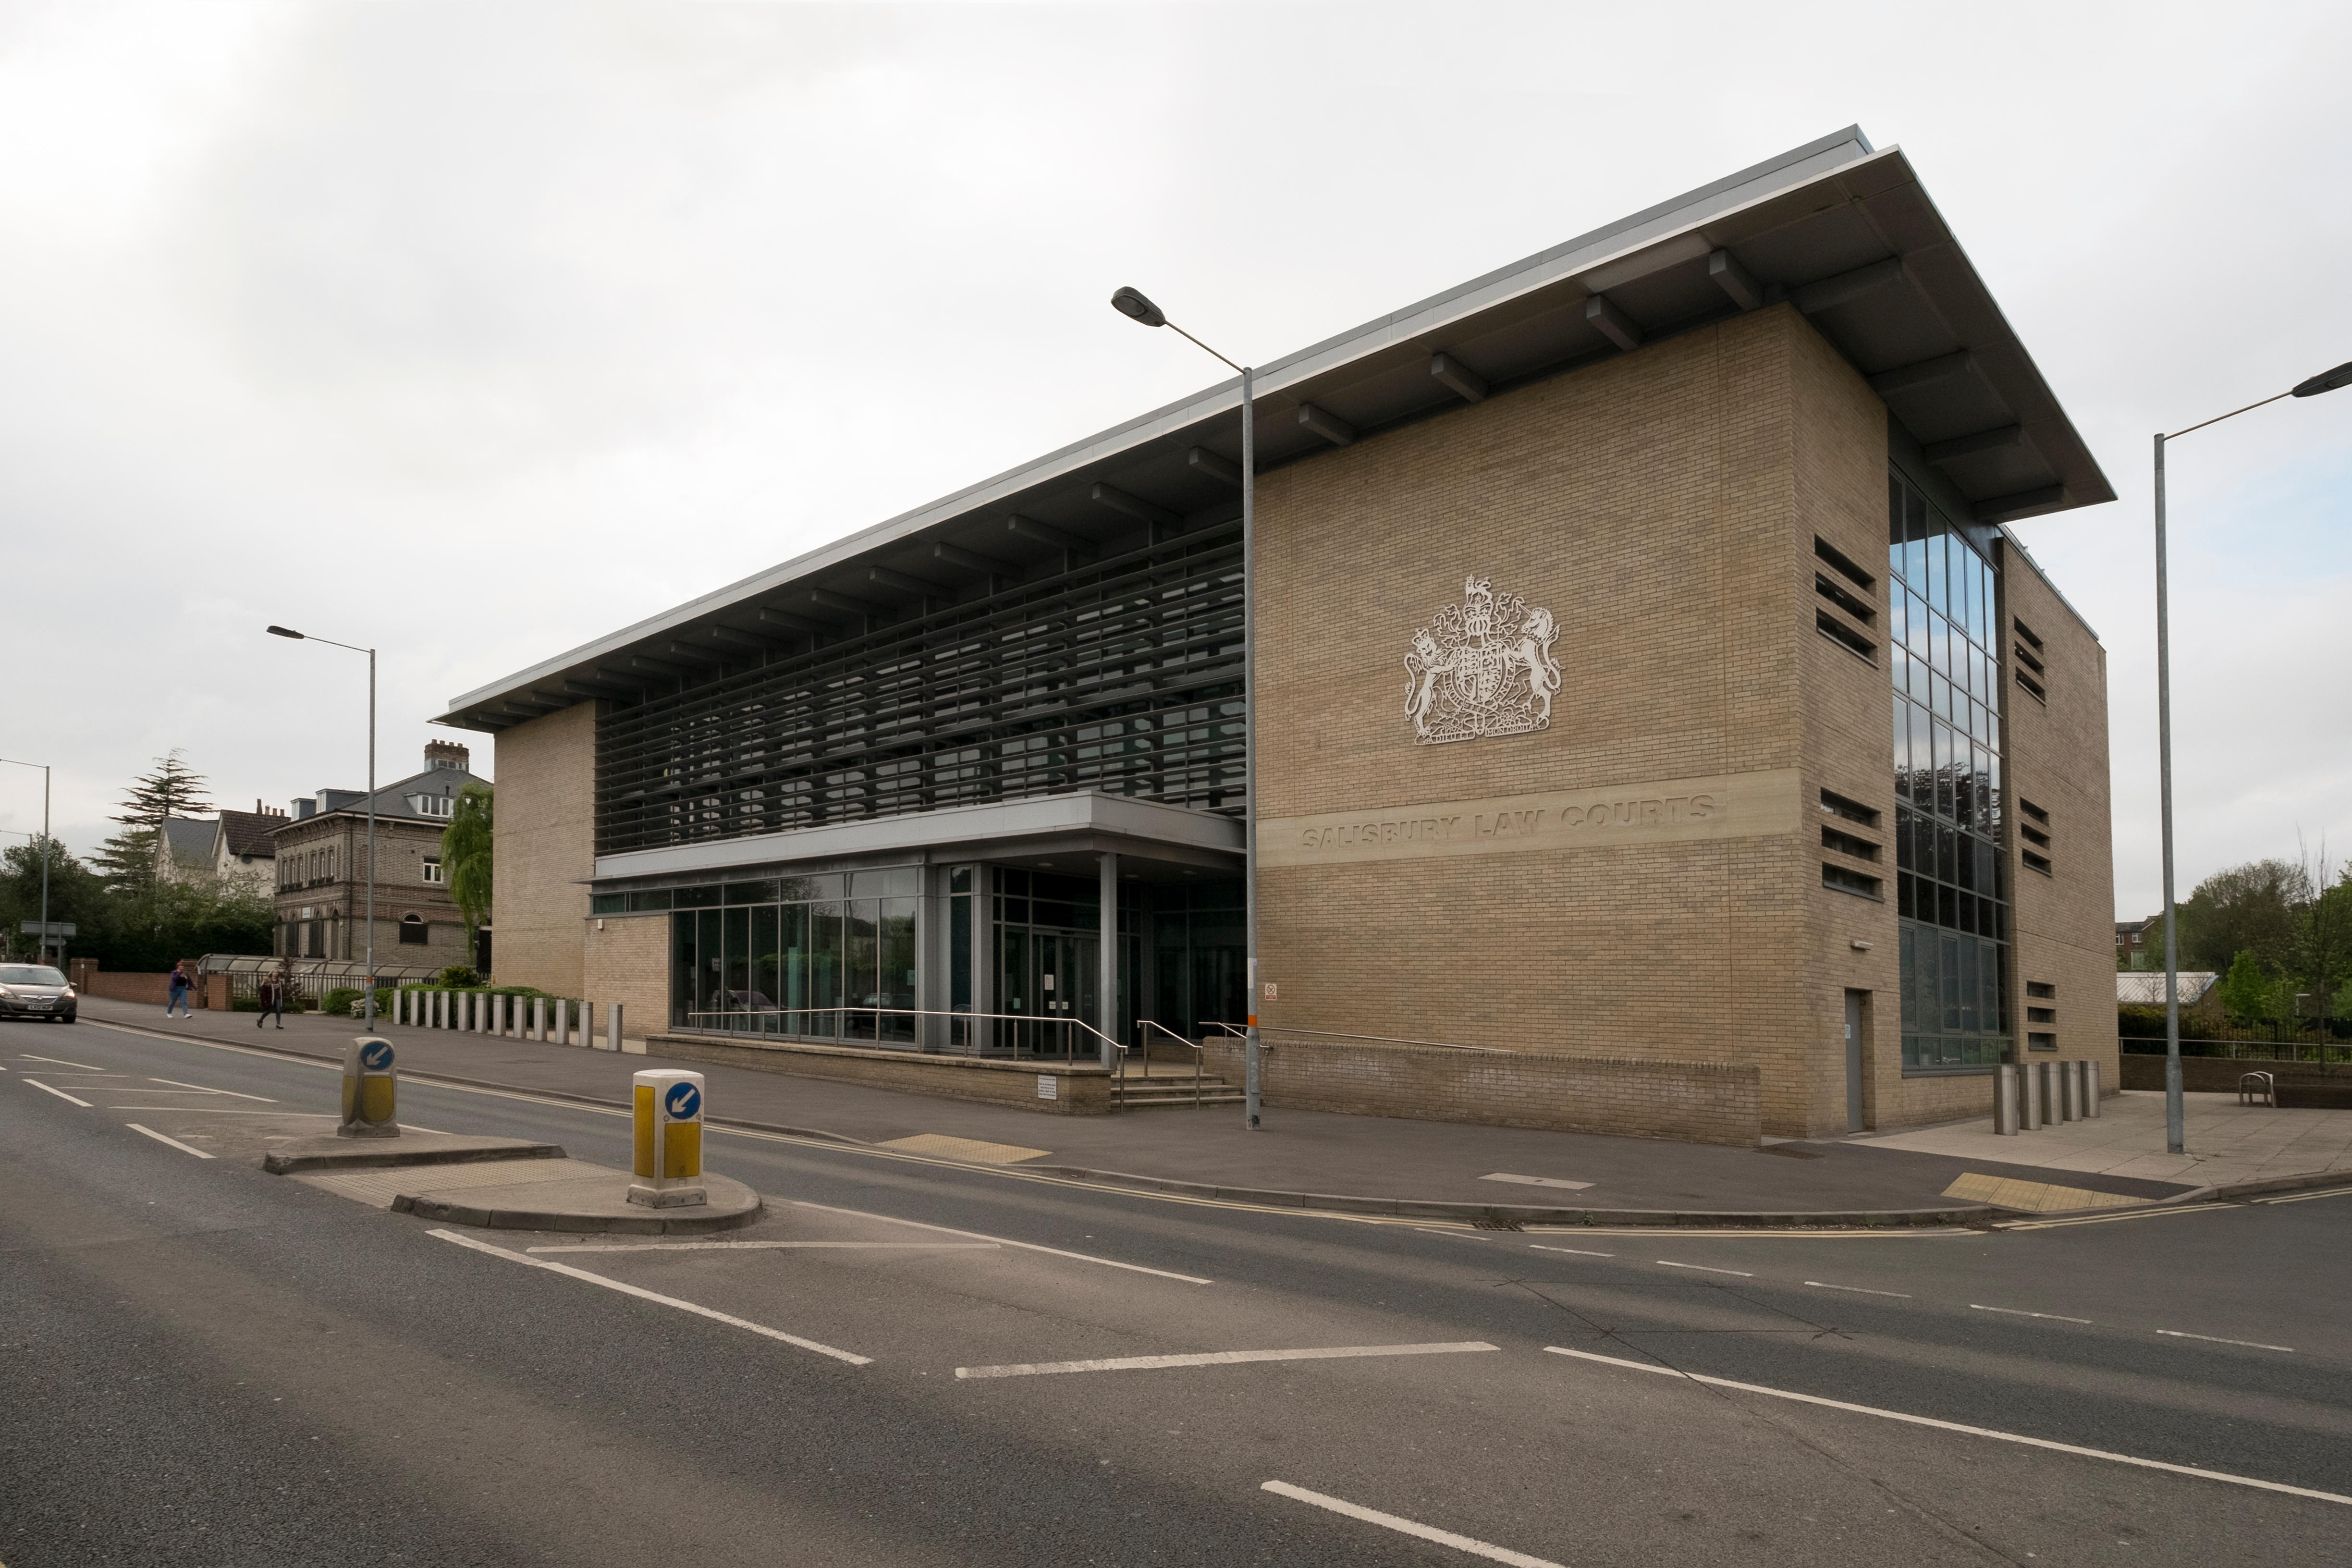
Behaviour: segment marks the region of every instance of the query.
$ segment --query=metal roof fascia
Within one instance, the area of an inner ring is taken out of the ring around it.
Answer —
[[[1282,357],[1255,371],[1257,396],[1286,390],[1352,361],[1705,226],[1844,168],[1885,157],[1908,167],[1898,146],[1874,150],[1857,126],[1848,128]],[[1225,413],[1239,405],[1237,376],[923,506],[870,526],[453,700],[442,718],[455,719],[464,710],[689,623],[702,615],[780,588],[892,540],[959,517]],[[1737,191],[1730,202],[1709,201]]]

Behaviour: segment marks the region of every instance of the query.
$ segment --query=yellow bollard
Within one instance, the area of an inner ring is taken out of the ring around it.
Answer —
[[[356,1037],[347,1047],[343,1067],[341,1122],[336,1130],[339,1137],[395,1138],[400,1131],[395,1119],[396,1073],[392,1042],[377,1037]]]
[[[658,1207],[695,1205],[708,1203],[701,1165],[704,1079],[701,1074],[677,1069],[656,1069],[633,1074],[634,1153],[633,1180],[627,1195],[630,1202]]]

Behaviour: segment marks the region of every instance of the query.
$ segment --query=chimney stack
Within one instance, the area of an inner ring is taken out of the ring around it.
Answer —
[[[469,771],[470,752],[466,745],[449,742],[436,740],[426,742],[424,754],[426,770],[448,769],[464,772]]]

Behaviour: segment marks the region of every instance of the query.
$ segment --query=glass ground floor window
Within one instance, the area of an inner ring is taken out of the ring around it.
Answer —
[[[913,867],[781,879],[676,890],[676,899],[718,906],[674,910],[671,918],[672,1022],[681,1026],[851,1041],[913,1044],[916,1033],[915,1007],[919,871]]]
[[[2008,1029],[2009,949],[2007,944],[1904,919],[1900,923],[1900,981],[1902,1005],[1902,1064],[1906,1072],[1982,1070],[2010,1059],[2013,1040]]]

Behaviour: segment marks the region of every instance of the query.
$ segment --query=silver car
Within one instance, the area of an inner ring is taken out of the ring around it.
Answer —
[[[78,996],[65,974],[52,966],[19,963],[0,963],[0,1018],[44,1017],[71,1023],[77,1020]]]

